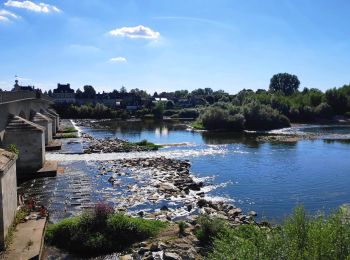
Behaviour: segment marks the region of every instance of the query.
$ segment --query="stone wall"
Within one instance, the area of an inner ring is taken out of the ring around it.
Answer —
[[[17,156],[2,149],[0,149],[0,211],[0,247],[4,248],[4,242],[8,232],[9,227],[11,226],[14,220],[16,212],[17,206],[17,192],[16,169],[16,162]]]
[[[19,152],[17,163],[17,168],[18,178],[25,178],[36,172],[38,170],[42,168],[45,161],[45,138],[44,136],[45,128],[17,116],[11,119],[8,125],[5,130],[3,141],[3,147],[7,147],[8,145],[13,144],[18,148]]]

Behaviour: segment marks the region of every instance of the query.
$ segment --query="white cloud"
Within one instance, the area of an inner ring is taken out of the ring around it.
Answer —
[[[20,1],[12,0],[8,0],[4,5],[6,6],[18,8],[21,8],[36,12],[48,13],[53,12],[60,12],[60,9],[59,9],[55,6],[43,3],[41,3],[37,4],[31,1],[25,0],[27,1]]]
[[[0,22],[4,22],[5,20],[5,22],[10,20],[6,17],[5,16],[1,16],[0,14]]]
[[[110,31],[109,34],[113,36],[119,36],[131,38],[135,38],[154,39],[158,39],[160,35],[160,33],[152,30],[152,29],[149,28],[142,25],[138,25],[140,26],[130,27],[124,27],[115,29]]]
[[[12,18],[15,19],[19,18],[19,16],[9,11],[2,9],[0,9],[0,21],[7,21],[11,20],[8,18]]]
[[[127,61],[128,60],[124,57],[113,57],[115,58],[111,58],[109,61],[109,62],[114,63],[126,63]]]
[[[18,16],[12,12],[2,9],[0,11],[0,16],[2,16],[14,18],[19,18],[19,16]]]

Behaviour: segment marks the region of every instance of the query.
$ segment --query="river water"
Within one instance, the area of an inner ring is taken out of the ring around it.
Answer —
[[[278,222],[298,204],[303,204],[307,210],[313,213],[332,210],[345,203],[350,203],[350,126],[335,126],[301,125],[277,131],[281,134],[298,134],[304,136],[312,135],[313,138],[290,142],[258,142],[252,137],[242,134],[196,132],[188,131],[184,123],[142,121],[120,122],[107,122],[108,129],[94,129],[81,127],[80,131],[85,132],[97,138],[114,137],[136,141],[144,139],[157,144],[168,145],[156,152],[99,154],[81,154],[81,145],[78,140],[66,142],[62,151],[47,154],[47,159],[60,161],[60,166],[65,168],[64,173],[54,178],[49,178],[23,183],[20,189],[35,195],[37,199],[48,205],[54,212],[53,221],[74,214],[77,210],[91,205],[99,199],[113,201],[113,197],[121,196],[119,192],[113,189],[107,181],[96,174],[96,160],[110,160],[128,158],[165,156],[171,158],[187,159],[192,163],[191,172],[195,177],[205,180],[207,197],[214,200],[224,200],[232,203],[246,211],[253,210],[258,212],[260,218]],[[179,146],[171,146],[174,144],[182,144]]]

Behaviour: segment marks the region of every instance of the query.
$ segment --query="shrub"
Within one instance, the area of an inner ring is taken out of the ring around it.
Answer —
[[[15,144],[9,144],[6,149],[8,151],[17,155],[19,155],[19,150]]]
[[[180,109],[179,116],[181,118],[197,118],[199,114],[197,109],[182,109],[181,111]]]
[[[185,234],[186,223],[183,221],[179,221],[181,222],[178,222],[179,231],[179,235],[181,236]]]
[[[227,223],[220,219],[211,219],[207,216],[205,215],[200,215],[202,216],[199,216],[197,222],[198,220],[199,227],[195,229],[195,234],[198,239],[202,245],[210,245],[222,230],[225,230],[227,227]]]
[[[246,128],[250,130],[268,130],[281,128],[290,126],[290,122],[288,118],[276,110],[267,105],[262,105],[257,102],[253,102],[248,104],[243,107],[243,111],[246,122]]]
[[[306,259],[349,259],[350,255],[350,234],[349,213],[341,209],[327,217],[324,214],[317,217],[308,217],[303,207],[300,206],[295,208],[293,214],[286,219],[281,226],[271,228],[254,225],[242,225],[236,228],[224,227],[214,235],[212,246],[208,258],[211,259]]]
[[[45,237],[47,243],[69,251],[75,253],[86,256],[90,256],[125,250],[134,243],[148,238],[157,234],[162,229],[168,225],[164,222],[147,220],[139,218],[134,218],[118,213],[112,213],[111,208],[106,205],[98,204],[93,211],[85,212],[79,217],[74,217],[65,219],[56,224],[48,226]]]

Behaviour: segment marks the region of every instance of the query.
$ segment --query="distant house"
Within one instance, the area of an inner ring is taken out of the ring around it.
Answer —
[[[62,84],[58,83],[57,86],[57,88],[53,90],[53,94],[52,95],[54,99],[55,103],[74,103],[76,102],[75,95],[75,90],[70,88],[70,84]]]
[[[15,80],[14,89],[13,87],[12,91],[33,91],[35,90],[34,86],[21,86],[18,84],[18,80]]]

